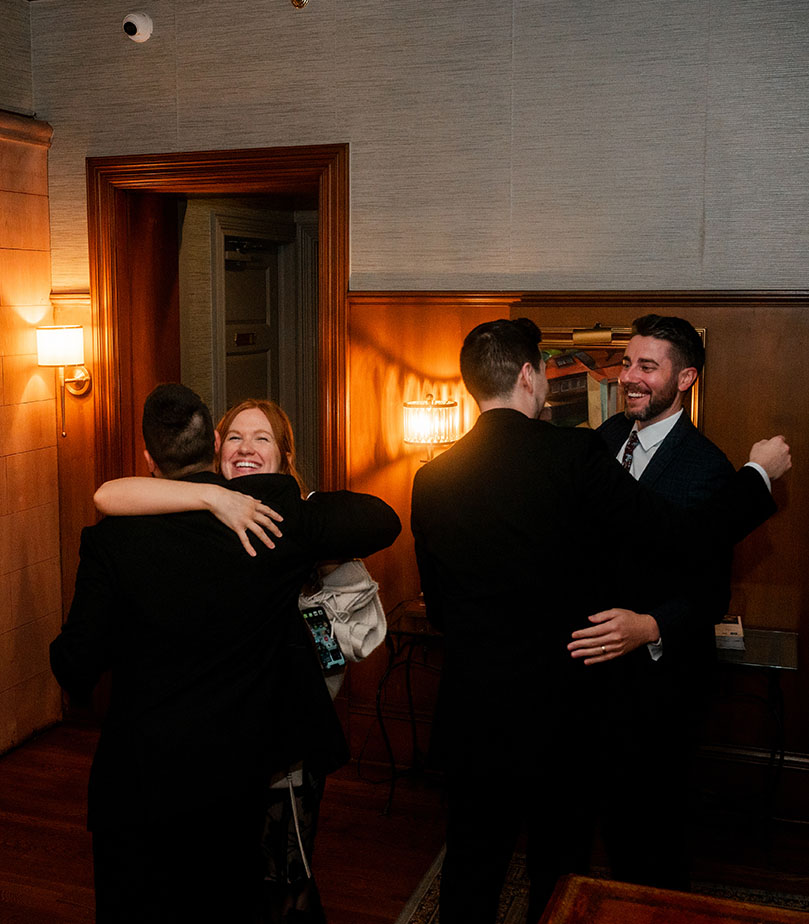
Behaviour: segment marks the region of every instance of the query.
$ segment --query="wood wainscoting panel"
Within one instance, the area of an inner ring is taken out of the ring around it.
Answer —
[[[39,367],[37,363],[37,354],[33,353],[28,355],[7,355],[3,357],[3,403],[12,405],[52,399],[56,393],[55,371],[51,368]]]
[[[16,192],[0,189],[0,238],[6,248],[35,251],[47,251],[49,240],[49,216],[48,199],[46,195],[32,195],[28,193]]]
[[[52,399],[17,405],[0,406],[0,443],[6,455],[55,445],[56,439],[56,401]]]
[[[31,564],[59,558],[59,535],[58,506],[54,502],[12,513],[2,518],[0,526],[0,567],[4,573],[12,572],[25,568]]]
[[[10,610],[12,618],[11,628],[31,619],[40,618],[46,614],[61,611],[60,580],[59,560],[55,557],[42,561],[33,563],[6,576],[5,580],[10,594]]]
[[[33,732],[57,720],[61,714],[61,695],[47,665],[47,644],[58,631],[61,614],[59,572],[59,533],[55,459],[57,407],[54,370],[37,367],[35,327],[52,322],[48,294],[50,290],[50,237],[47,162],[52,129],[46,122],[0,111],[0,345],[0,596],[0,752],[15,746]],[[42,583],[36,607],[28,605],[33,599],[20,590],[28,579]]]
[[[23,511],[39,505],[58,502],[58,472],[56,447],[50,447],[6,456],[6,474],[7,508],[8,513]]]
[[[0,312],[3,306],[47,306],[50,289],[50,252],[41,250],[22,251],[5,247],[0,249]],[[0,352],[30,353],[35,351],[35,338],[32,329],[19,330],[18,324],[12,325],[10,318],[5,324],[0,319]],[[4,326],[20,335],[28,334],[25,340],[5,347],[2,330]]]

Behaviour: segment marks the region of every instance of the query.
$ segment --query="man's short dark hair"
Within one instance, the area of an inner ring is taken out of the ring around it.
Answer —
[[[696,368],[698,375],[704,366],[705,352],[703,342],[696,330],[689,322],[679,317],[649,314],[636,319],[631,327],[633,334],[652,337],[669,342],[671,346],[671,357],[676,371],[690,367]]]
[[[502,319],[481,324],[474,328],[465,338],[460,355],[461,372],[466,388],[477,401],[510,395],[515,385],[520,371],[527,361],[537,370],[541,369],[541,355],[538,345],[541,340],[541,332],[535,323],[526,317],[512,320]]]
[[[146,448],[162,474],[168,478],[184,470],[205,468],[213,463],[215,452],[214,427],[209,409],[195,392],[180,383],[160,384],[150,393],[144,404],[142,430]]]

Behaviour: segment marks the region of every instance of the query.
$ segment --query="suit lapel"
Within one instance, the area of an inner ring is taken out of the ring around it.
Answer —
[[[677,456],[681,445],[692,424],[684,411],[672,430],[659,446],[643,473],[639,481],[651,488]]]
[[[626,441],[633,425],[633,421],[629,420],[621,414],[619,418],[607,423],[600,432],[608,448],[612,454],[617,456],[618,451]]]

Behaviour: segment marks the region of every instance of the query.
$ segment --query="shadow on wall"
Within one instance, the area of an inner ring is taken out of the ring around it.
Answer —
[[[424,372],[409,365],[406,358],[392,355],[382,345],[357,336],[351,343],[351,380],[362,383],[362,391],[353,390],[351,401],[351,476],[361,479],[371,470],[377,470],[407,456],[424,453],[425,449],[417,444],[405,444],[403,428],[403,406],[406,401],[424,400],[429,393],[438,401],[455,400],[458,404],[458,436],[470,430],[478,414],[476,404],[463,385],[460,374],[446,378],[429,378]]]

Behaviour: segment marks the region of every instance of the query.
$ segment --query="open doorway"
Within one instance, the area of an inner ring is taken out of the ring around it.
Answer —
[[[346,410],[345,405],[345,300],[348,278],[348,145],[319,146],[87,159],[90,264],[96,376],[95,425],[96,449],[96,482],[140,471],[139,407],[155,383],[180,377],[177,197],[311,196],[317,201],[317,376],[318,431],[321,488],[334,489],[345,485]]]
[[[297,447],[297,466],[305,484],[314,491],[322,485],[319,461],[318,323],[317,274],[318,217],[316,199],[296,197],[294,202],[265,196],[244,198],[201,197],[179,200],[179,246],[180,380],[199,394],[219,421],[227,409],[248,398],[267,398],[278,403],[290,417]]]

